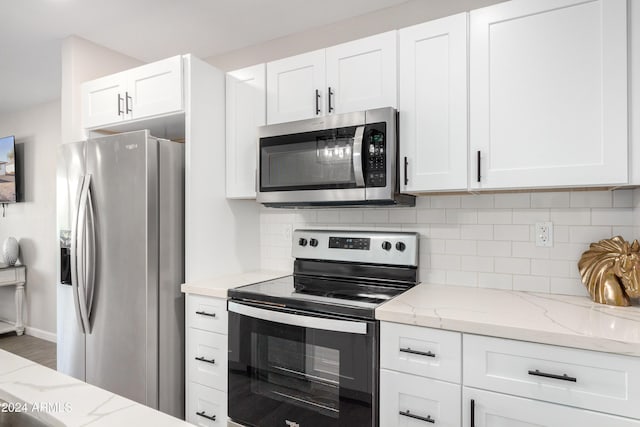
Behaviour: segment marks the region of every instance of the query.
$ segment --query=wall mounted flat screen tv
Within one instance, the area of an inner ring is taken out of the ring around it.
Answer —
[[[14,136],[0,137],[0,203],[12,203],[16,202],[16,172],[15,149],[15,140]]]

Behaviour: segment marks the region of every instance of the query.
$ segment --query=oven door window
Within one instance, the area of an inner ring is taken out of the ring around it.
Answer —
[[[260,192],[276,191],[334,189],[356,188],[360,186],[357,179],[362,167],[361,147],[354,159],[354,145],[358,146],[356,132],[357,126],[337,129],[312,132],[260,139]]]
[[[230,336],[229,371],[229,413],[232,419],[243,424],[258,426],[288,426],[287,422],[298,423],[299,427],[373,425],[374,362],[377,358],[373,348],[373,331],[364,335],[305,328],[256,319],[230,312],[230,321],[233,326]],[[373,321],[370,329],[375,329]]]

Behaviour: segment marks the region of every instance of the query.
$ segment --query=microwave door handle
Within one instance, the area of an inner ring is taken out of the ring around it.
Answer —
[[[317,329],[338,332],[351,333],[363,335],[367,335],[367,323],[363,322],[299,315],[286,312],[269,309],[264,309],[252,306],[245,305],[230,301],[228,304],[228,311],[249,317],[283,324],[297,326],[305,328]]]
[[[363,171],[363,142],[364,126],[358,126],[356,129],[353,141],[353,147],[352,158],[354,174],[356,183],[356,187],[364,187],[365,185]]]

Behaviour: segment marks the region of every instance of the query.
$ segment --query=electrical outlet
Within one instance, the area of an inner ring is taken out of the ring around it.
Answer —
[[[536,246],[541,247],[553,247],[553,224],[550,222],[540,222],[535,224]]]

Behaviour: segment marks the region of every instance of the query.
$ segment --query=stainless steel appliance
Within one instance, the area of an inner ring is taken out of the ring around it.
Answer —
[[[378,426],[379,328],[373,312],[378,305],[418,283],[418,234],[402,233],[295,230],[294,235],[294,275],[229,290],[228,414],[233,421],[250,426],[288,426],[311,427],[351,426]]]
[[[184,300],[179,288],[184,279],[184,148],[182,144],[151,137],[147,131],[138,131],[61,145],[58,151],[57,197],[58,201],[58,228],[60,239],[60,280],[57,286],[57,366],[59,371],[180,418],[184,415]]]
[[[296,207],[358,205],[391,205],[414,206],[416,197],[399,193],[399,186],[397,168],[398,144],[396,120],[398,115],[393,108],[383,108],[260,127],[259,131],[257,189],[257,201],[270,207]]]

